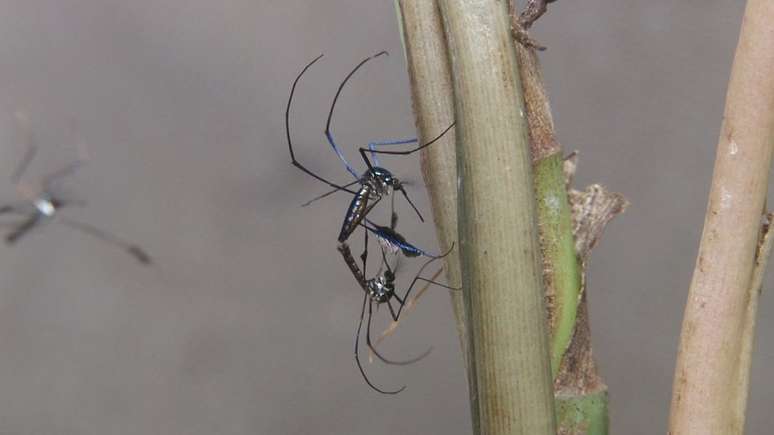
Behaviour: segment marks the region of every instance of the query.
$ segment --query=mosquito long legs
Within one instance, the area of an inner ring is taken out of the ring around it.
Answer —
[[[315,58],[304,67],[293,82],[286,108],[285,117],[286,137],[292,164],[308,175],[334,189],[317,196],[303,205],[307,205],[319,199],[324,198],[338,191],[346,191],[354,196],[347,210],[338,239],[339,242],[344,242],[357,227],[362,220],[384,196],[398,190],[409,204],[423,223],[424,218],[398,179],[388,169],[373,164],[369,159],[367,153],[374,157],[374,162],[378,163],[377,154],[408,155],[427,147],[442,137],[453,125],[451,125],[434,139],[413,149],[402,151],[377,149],[377,147],[401,145],[415,143],[417,139],[409,139],[369,143],[368,148],[360,148],[359,151],[367,167],[365,173],[359,174],[345,157],[341,147],[337,144],[332,132],[332,119],[335,108],[343,89],[356,72],[369,61],[388,53],[379,52],[362,60],[347,74],[338,87],[330,107],[324,131],[326,139],[346,170],[356,180],[346,183],[336,183],[311,170],[297,159],[291,139],[289,117],[293,97],[300,79],[312,65],[320,59],[322,55]]]
[[[74,174],[86,161],[85,152],[82,148],[78,159],[44,176],[38,186],[23,184],[22,180],[37,153],[37,147],[27,121],[22,115],[17,114],[17,122],[24,137],[25,147],[24,153],[11,175],[11,181],[17,188],[21,201],[0,205],[0,214],[11,214],[20,218],[18,222],[12,224],[11,230],[5,236],[6,244],[13,245],[23,237],[48,222],[58,223],[93,237],[105,243],[121,249],[133,257],[140,263],[146,265],[151,264],[151,257],[139,246],[126,241],[110,232],[90,224],[61,215],[61,209],[76,206],[84,206],[84,201],[63,198],[53,192],[54,183]]]

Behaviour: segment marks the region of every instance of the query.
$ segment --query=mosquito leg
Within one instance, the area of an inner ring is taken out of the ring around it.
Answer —
[[[357,366],[365,382],[374,390],[383,394],[397,394],[404,390],[406,387],[404,386],[397,390],[383,390],[375,386],[370,380],[366,374],[359,357],[359,342],[362,329],[362,326],[365,313],[366,303],[369,302],[368,294],[365,294],[362,305],[361,312],[355,338],[354,349],[354,354]],[[369,312],[370,310],[370,302],[369,304]]]
[[[54,183],[58,180],[65,177],[72,175],[86,163],[86,160],[80,159],[74,161],[60,169],[53,172],[44,177],[42,181],[43,186],[47,189]]]
[[[369,142],[368,147],[371,152],[372,163],[376,166],[381,166],[377,156],[377,147],[384,146],[403,145],[408,144],[415,143],[419,140],[416,138],[409,139],[397,140],[392,141],[374,142]]]
[[[396,212],[395,211],[395,196],[391,194],[391,215],[390,228],[394,231],[397,226],[398,220],[398,216]]]
[[[40,222],[41,215],[35,213],[16,227],[12,232],[6,235],[5,240],[7,244],[12,245],[16,243],[23,236],[28,233],[37,226]]]
[[[356,172],[343,155],[339,146],[335,142],[331,129],[331,122],[335,106],[344,87],[353,75],[367,62],[377,57],[384,55],[388,55],[387,51],[382,51],[364,59],[357,65],[353,68],[340,84],[332,102],[326,124],[325,133],[327,140],[332,147],[339,158],[344,164],[346,168],[357,180],[361,176]],[[373,166],[369,162],[366,158],[366,163],[369,169]]]
[[[433,280],[422,277],[416,277],[417,281],[421,281],[441,287],[452,291],[460,291],[463,289],[460,287],[452,287],[438,282]]]
[[[372,303],[369,303],[367,327],[366,328],[366,335],[367,345],[370,350],[382,361],[387,364],[394,365],[408,365],[419,361],[429,355],[432,350],[432,347],[427,350],[418,356],[404,361],[398,361],[390,360],[381,355],[375,348],[372,344],[371,339],[371,334],[370,330],[372,319]]]
[[[291,140],[289,120],[290,114],[290,110],[292,101],[296,87],[300,79],[309,68],[320,59],[324,55],[320,55],[305,66],[293,82],[287,104],[285,114],[285,126],[287,142],[292,164],[300,170],[310,176],[338,190],[343,190],[353,194],[356,192],[346,187],[332,182],[315,173],[308,169],[296,160]]]
[[[34,158],[37,152],[37,147],[32,144],[28,144],[27,148],[25,151],[25,153],[12,174],[11,179],[14,184],[18,184],[29,166],[31,162]]]
[[[392,306],[390,301],[389,300],[385,303],[387,303],[391,316],[393,319],[393,321],[397,322],[399,318],[397,314]],[[399,298],[397,296],[393,296],[397,299]],[[402,303],[399,299],[399,303],[401,303],[402,305]]]
[[[368,253],[368,231],[364,231],[364,249],[360,257],[362,261],[363,267],[362,269],[364,278],[365,277],[367,277],[366,273],[366,269]]]
[[[37,153],[37,148],[28,117],[22,112],[16,112],[14,118],[15,129],[23,136],[22,141],[25,147],[25,152],[11,176],[11,181],[16,185],[18,185],[27,169]]]
[[[0,214],[26,214],[21,211],[20,206],[21,204],[6,204],[8,205],[4,205],[0,206]]]
[[[308,206],[313,203],[319,200],[329,196],[337,192],[342,191],[343,190],[339,188],[334,188],[336,189],[331,190],[312,199],[302,204],[301,206],[304,207]],[[360,183],[360,180],[355,180],[341,187],[347,188],[359,183]]]
[[[363,148],[364,147],[359,148],[359,151],[365,160],[368,161],[366,153],[376,154],[391,155],[409,155],[413,153],[423,149],[431,145],[440,139],[450,130],[455,126],[455,121],[437,136],[429,141],[417,147],[407,150],[400,151],[388,150],[379,150]]]
[[[143,249],[136,245],[128,242],[109,232],[84,222],[58,216],[55,221],[64,225],[99,239],[106,243],[110,244],[122,249],[135,258],[140,264],[148,265],[152,263],[152,259]]]
[[[409,197],[405,189],[401,186],[398,190],[399,190],[410,205],[413,209],[417,215],[421,222],[424,222],[424,219],[422,215],[416,206],[413,202]]]
[[[403,297],[404,301],[408,300],[410,294],[417,282],[421,280],[427,282],[431,281],[420,276],[426,267],[435,261],[445,257],[449,255],[454,248],[454,244],[452,244],[451,248],[445,253],[439,257],[431,258],[423,264],[415,276],[406,292]],[[398,317],[405,306],[403,303],[399,308],[397,313]],[[444,285],[438,284],[443,287],[448,288],[450,287]],[[457,289],[450,288],[450,289],[457,290]]]

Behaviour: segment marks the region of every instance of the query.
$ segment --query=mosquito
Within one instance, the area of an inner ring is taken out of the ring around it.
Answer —
[[[334,139],[331,129],[332,116],[340,94],[349,80],[364,64],[373,59],[388,54],[385,50],[364,59],[352,69],[339,85],[330,108],[326,124],[325,135],[328,142],[349,173],[354,177],[354,181],[340,184],[331,181],[305,167],[296,159],[291,140],[289,122],[291,104],[297,84],[306,71],[324,55],[318,56],[305,66],[293,82],[287,104],[285,115],[286,136],[292,164],[304,173],[333,188],[334,189],[308,202],[307,204],[339,191],[344,191],[354,195],[345,215],[338,238],[339,243],[345,242],[367,215],[383,197],[397,191],[401,193],[423,223],[423,216],[407,194],[403,183],[388,170],[379,165],[377,154],[394,155],[409,155],[431,145],[445,135],[454,126],[454,122],[429,142],[408,150],[398,151],[376,149],[380,146],[403,145],[419,142],[415,138],[402,140],[369,143],[368,148],[360,147],[359,152],[368,169],[363,174],[359,174],[346,159]],[[371,154],[373,161],[367,155]]]
[[[371,335],[371,325],[374,305],[378,307],[383,304],[387,305],[391,316],[394,321],[398,320],[408,298],[416,283],[421,281],[436,285],[451,290],[459,290],[420,276],[431,263],[448,255],[454,247],[442,255],[430,258],[422,266],[417,273],[403,296],[397,295],[395,287],[395,270],[389,266],[384,250],[381,250],[383,271],[381,269],[374,278],[366,279],[366,255],[361,256],[363,267],[361,271],[347,243],[339,243],[338,249],[356,280],[364,292],[364,296],[355,339],[354,349],[355,359],[359,370],[366,383],[377,392],[384,394],[397,394],[404,390],[405,386],[395,390],[384,390],[374,385],[367,376],[360,360],[359,347],[361,333],[367,305],[366,338],[367,347],[381,360],[386,363],[402,365],[409,364],[420,360],[429,354],[431,348],[419,356],[406,361],[393,361],[386,358],[379,353],[372,344]],[[397,302],[398,308],[393,307],[392,302],[393,298]]]
[[[85,163],[86,159],[82,157],[67,165],[45,176],[37,186],[22,182],[22,178],[37,153],[37,147],[33,142],[30,132],[26,130],[26,151],[11,176],[11,180],[14,185],[21,200],[16,202],[0,206],[0,215],[8,214],[20,216],[21,220],[13,223],[11,231],[5,235],[5,243],[12,246],[33,230],[49,222],[56,222],[96,238],[121,249],[125,251],[142,264],[149,265],[152,261],[150,257],[143,249],[116,236],[111,233],[87,223],[60,215],[60,210],[69,207],[86,205],[83,201],[66,199],[54,193],[53,188],[56,182],[73,174]]]

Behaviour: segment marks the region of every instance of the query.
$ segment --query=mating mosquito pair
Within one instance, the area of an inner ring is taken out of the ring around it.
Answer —
[[[58,223],[94,237],[106,243],[121,249],[133,257],[142,264],[147,265],[151,263],[151,258],[142,248],[124,240],[109,232],[84,222],[61,215],[61,209],[77,206],[84,206],[86,202],[74,199],[67,199],[55,193],[56,184],[63,179],[74,174],[86,161],[83,156],[71,163],[43,177],[38,185],[34,185],[21,181],[24,175],[37,153],[37,147],[34,143],[29,127],[24,125],[26,151],[11,176],[11,180],[16,188],[20,201],[0,206],[0,215],[9,215],[18,216],[20,220],[13,222],[5,222],[11,227],[10,232],[5,235],[6,244],[13,245],[30,232],[50,222]],[[24,120],[17,115],[17,124],[21,124]]]
[[[291,139],[289,121],[291,105],[297,84],[306,71],[323,56],[318,56],[306,65],[292,83],[285,114],[286,137],[292,164],[306,174],[329,186],[331,190],[307,202],[304,206],[340,191],[347,192],[353,196],[346,213],[338,237],[338,250],[364,293],[363,303],[355,339],[355,359],[362,376],[369,386],[380,393],[396,394],[406,387],[395,390],[384,390],[375,386],[367,376],[360,361],[359,352],[360,337],[367,304],[366,345],[382,361],[389,364],[409,364],[423,358],[429,351],[416,358],[405,361],[395,361],[384,358],[373,346],[370,332],[374,305],[387,304],[393,320],[397,321],[410,293],[417,282],[422,281],[452,290],[457,290],[421,276],[423,270],[434,261],[448,255],[450,251],[442,255],[431,255],[410,243],[395,230],[397,216],[394,211],[394,192],[399,191],[423,223],[424,218],[407,193],[402,182],[389,171],[380,165],[377,155],[410,155],[436,142],[453,127],[453,123],[432,140],[411,149],[402,151],[380,149],[378,147],[404,145],[418,143],[418,139],[410,139],[369,143],[367,148],[361,146],[358,151],[366,166],[366,171],[360,175],[346,159],[333,137],[331,126],[334,109],[342,90],[355,73],[370,60],[388,54],[383,51],[363,60],[353,68],[339,85],[330,107],[324,132],[328,143],[354,180],[347,183],[333,182],[307,168],[296,159]],[[422,266],[402,297],[395,292],[395,267],[390,266],[386,252],[401,253],[407,257],[425,256],[429,258]],[[366,270],[368,254],[368,233],[375,235],[381,246],[381,265],[375,277],[367,279]],[[385,196],[391,196],[392,210],[390,226],[379,226],[366,217]],[[359,226],[364,228],[365,247],[361,256],[362,270],[358,265],[346,241]],[[392,304],[393,299],[398,305],[397,311]]]
[[[375,386],[365,373],[359,354],[359,342],[367,305],[366,338],[366,345],[381,362],[393,365],[406,365],[419,361],[430,353],[430,348],[417,357],[402,361],[387,359],[373,346],[371,329],[374,306],[387,305],[393,321],[397,322],[416,284],[422,282],[439,286],[451,290],[460,290],[423,277],[422,273],[432,263],[449,255],[454,245],[446,253],[439,255],[429,254],[406,241],[400,234],[395,231],[396,216],[393,211],[391,226],[373,228],[366,217],[365,248],[361,256],[362,270],[358,265],[350,250],[349,245],[345,242],[338,244],[338,250],[364,293],[360,316],[355,339],[355,360],[363,378],[372,389],[384,394],[396,394],[404,390],[405,385],[396,390],[385,390]],[[428,258],[420,268],[402,296],[397,293],[395,283],[397,270],[400,263],[401,253],[406,257],[424,256]],[[368,232],[373,232],[380,244],[381,264],[374,278],[366,278],[368,238]],[[387,255],[389,251],[395,258],[395,265],[391,266]],[[397,310],[392,304],[393,299],[398,305]]]

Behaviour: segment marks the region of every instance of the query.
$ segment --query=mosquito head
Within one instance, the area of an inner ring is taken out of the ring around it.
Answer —
[[[384,276],[385,286],[392,288],[394,288],[395,275],[393,271],[389,270],[384,271]]]

